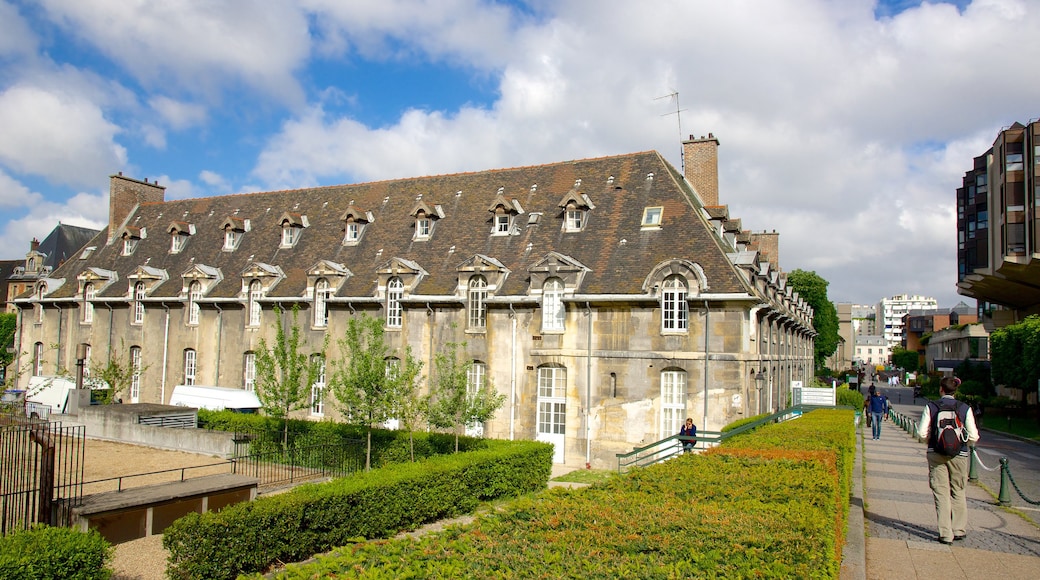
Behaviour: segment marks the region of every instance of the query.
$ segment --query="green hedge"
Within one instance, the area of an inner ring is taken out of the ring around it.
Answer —
[[[388,537],[433,521],[472,511],[482,501],[525,493],[546,487],[551,469],[552,446],[532,441],[512,442],[490,440],[487,449],[397,465],[320,484],[302,486],[290,492],[228,507],[220,512],[184,516],[165,531],[163,545],[171,552],[167,574],[172,578],[234,578],[241,572],[259,572],[278,562],[292,562],[358,540]]]
[[[309,564],[289,567],[274,576],[285,580],[345,576],[368,579],[485,577],[518,578],[837,578],[843,529],[839,524],[848,500],[837,459],[854,440],[852,411],[814,411],[794,420],[770,426],[711,453],[684,455],[581,490],[555,489],[515,502],[503,512],[483,516],[474,523],[417,539],[396,539],[347,545]],[[772,448],[781,440],[787,442],[783,448]]]
[[[61,528],[39,525],[27,531],[23,531],[0,537],[0,578],[7,580],[106,580],[114,573],[106,565],[112,554],[112,547],[95,531],[84,533],[67,528]]]

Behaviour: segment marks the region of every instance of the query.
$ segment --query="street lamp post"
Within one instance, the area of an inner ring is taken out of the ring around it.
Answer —
[[[759,372],[755,375],[754,379],[756,383],[757,391],[757,403],[758,409],[756,414],[760,414],[763,413],[762,400],[762,391],[767,378],[764,370]]]

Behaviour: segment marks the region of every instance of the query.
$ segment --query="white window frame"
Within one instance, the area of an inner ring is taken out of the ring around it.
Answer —
[[[481,361],[473,360],[467,369],[466,374],[466,387],[467,399],[473,401],[487,385],[487,365]],[[474,423],[465,426],[465,432],[467,436],[476,437],[482,437],[484,433],[484,425],[481,423]]]
[[[657,206],[653,207],[648,207],[644,208],[641,224],[642,227],[660,227],[663,220],[663,206]]]
[[[428,216],[416,218],[415,227],[415,239],[420,240],[429,239],[432,233],[432,219]]]
[[[388,280],[386,294],[386,326],[389,328],[402,328],[402,306],[401,301],[403,297],[403,281],[398,277],[393,277]]]
[[[495,214],[494,219],[493,232],[492,230],[493,235],[501,236],[508,235],[510,231],[511,217],[509,214]]]
[[[314,287],[313,306],[314,311],[313,320],[313,326],[318,327],[326,327],[328,324],[328,299],[331,293],[331,287],[327,278],[319,278],[315,283]]]
[[[553,277],[548,279],[543,283],[542,302],[542,332],[565,332],[566,310],[563,302],[564,290],[564,284],[561,278]]]
[[[488,286],[486,278],[480,275],[475,275],[470,278],[468,286],[467,296],[468,328],[473,329],[485,329],[487,324],[487,309],[486,302],[488,293],[487,288]]]
[[[90,363],[92,352],[91,345],[85,343],[84,348],[83,371],[84,378],[88,378],[90,375]]]
[[[670,275],[663,281],[661,292],[661,309],[662,333],[686,333],[688,328],[689,309],[687,299],[688,288],[685,279],[678,275]]]
[[[137,245],[137,240],[133,238],[128,237],[123,239],[122,255],[127,256],[132,255],[136,249]]]
[[[202,297],[202,292],[201,283],[196,280],[189,283],[188,298],[188,313],[187,324],[191,325],[195,325],[199,324],[199,320],[200,308],[199,301]]]
[[[142,354],[140,346],[132,346],[130,349],[130,363],[132,372],[130,384],[129,395],[131,403],[138,403],[140,399],[140,380],[142,368]]]
[[[566,430],[566,368],[555,366],[540,366],[538,370],[538,404],[537,433],[565,436]]]
[[[248,321],[247,325],[251,327],[256,327],[260,325],[262,320],[262,308],[259,301],[262,296],[262,283],[258,280],[252,280],[248,286]]]
[[[360,223],[356,222],[347,222],[345,227],[344,242],[348,244],[359,242],[362,227]]]
[[[661,390],[661,401],[660,438],[664,438],[678,433],[685,421],[686,407],[687,373],[679,369],[670,369],[660,372]]]
[[[184,385],[195,385],[197,376],[197,352],[193,349],[184,349]]]
[[[33,365],[32,372],[33,376],[43,376],[43,357],[44,349],[42,341],[34,344],[33,361]]]
[[[36,297],[37,303],[34,307],[35,313],[35,320],[37,324],[43,324],[45,317],[42,301],[46,291],[46,285],[42,283],[37,286],[36,293]]]
[[[133,314],[132,323],[136,325],[144,324],[145,309],[144,300],[146,296],[146,288],[144,282],[138,282],[134,284],[133,295],[133,302],[132,306],[133,310]]]
[[[318,359],[318,375],[315,382],[311,386],[310,411],[312,416],[324,417],[324,398],[326,382],[326,359],[320,355],[311,355]]]
[[[241,239],[242,232],[237,231],[229,228],[225,230],[223,250],[228,251],[232,251],[236,249]]]
[[[284,225],[282,231],[282,239],[281,243],[282,247],[293,247],[299,239],[302,228],[294,225]]]
[[[252,392],[255,391],[256,373],[256,354],[253,352],[247,352],[244,354],[243,371],[243,388],[248,391]]]
[[[565,217],[565,231],[572,232],[580,231],[583,229],[585,222],[584,218],[585,210],[575,208],[573,209],[567,209]]]
[[[184,248],[186,240],[186,236],[183,236],[177,233],[173,233],[171,236],[171,240],[170,253],[175,254],[179,253]]]
[[[96,289],[93,283],[88,282],[84,285],[82,306],[83,310],[82,317],[82,322],[88,324],[93,323],[94,313],[94,306],[92,302],[95,298],[96,294]]]

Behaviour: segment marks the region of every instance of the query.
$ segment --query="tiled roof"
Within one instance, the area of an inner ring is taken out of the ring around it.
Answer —
[[[344,265],[352,274],[338,289],[337,296],[375,296],[379,268],[395,257],[415,263],[427,273],[412,294],[445,295],[456,292],[459,266],[477,254],[493,259],[510,271],[495,295],[522,295],[528,292],[528,269],[552,251],[570,257],[589,268],[578,294],[644,294],[643,280],[656,265],[670,259],[686,259],[701,265],[712,293],[744,293],[749,288],[728,258],[726,249],[711,231],[683,177],[655,151],[518,168],[347,185],[212,197],[142,204],[126,223],[150,231],[130,256],[121,256],[118,244],[107,246],[104,232],[89,243],[99,248],[85,260],[73,259],[51,276],[72,280],[90,265],[116,271],[121,281],[104,289],[102,296],[125,296],[127,277],[142,265],[169,273],[169,279],[151,288],[151,297],[178,297],[183,287],[182,275],[197,263],[222,270],[224,278],[208,290],[207,297],[236,297],[242,291],[241,273],[255,263],[274,265],[285,273],[272,294],[281,297],[301,297],[307,290],[307,272],[321,260]],[[582,231],[565,233],[560,201],[581,179],[577,194],[585,194],[593,205]],[[514,202],[513,235],[491,235],[494,215],[487,210],[499,195]],[[411,215],[419,202],[433,210],[439,205],[444,217],[436,220],[429,240],[413,240],[415,220]],[[281,218],[288,213],[307,216],[308,224],[294,248],[281,247]],[[345,215],[351,207],[355,217],[372,215],[356,245],[343,245]],[[195,226],[181,253],[170,254],[169,230],[173,221]],[[234,252],[223,251],[224,225],[243,228],[247,219],[250,225]],[[641,228],[644,207],[664,207],[660,228]],[[73,297],[78,284],[66,283],[52,298]]]

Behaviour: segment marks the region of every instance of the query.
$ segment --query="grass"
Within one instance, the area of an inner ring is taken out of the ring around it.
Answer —
[[[991,411],[991,413],[985,415],[982,420],[983,427],[1029,439],[1036,441],[1040,441],[1040,422],[1034,417],[1013,417],[1001,416],[999,411]]]
[[[617,475],[617,472],[612,470],[584,470],[580,469],[552,479],[552,481],[576,483],[589,484],[593,484],[605,481]]]

